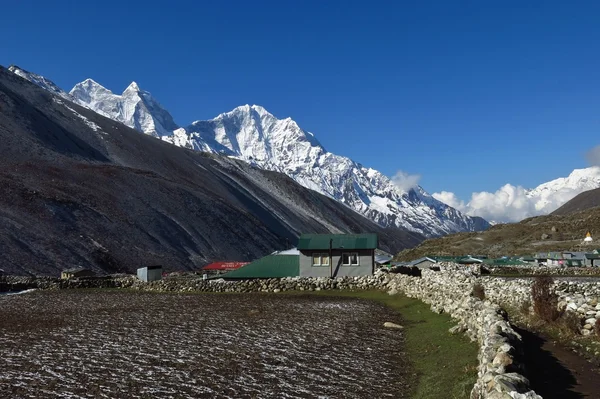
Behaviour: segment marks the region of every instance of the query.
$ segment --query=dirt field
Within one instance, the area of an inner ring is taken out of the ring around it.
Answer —
[[[199,398],[360,398],[407,397],[410,376],[403,352],[403,344],[400,331],[381,328],[385,321],[400,322],[398,315],[382,305],[357,299],[309,296],[259,295],[184,295],[82,290],[78,291],[41,292],[12,296],[0,296],[0,397],[23,398]]]

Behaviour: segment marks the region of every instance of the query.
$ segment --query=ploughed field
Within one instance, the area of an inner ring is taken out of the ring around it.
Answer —
[[[77,290],[73,291],[39,291],[23,295],[0,296],[0,397],[37,398],[51,397],[72,398],[196,398],[200,397],[261,398],[361,398],[408,397],[410,374],[403,351],[402,335],[398,330],[382,328],[384,321],[400,322],[398,314],[381,304],[354,298],[303,295],[261,294],[162,294],[125,291]]]

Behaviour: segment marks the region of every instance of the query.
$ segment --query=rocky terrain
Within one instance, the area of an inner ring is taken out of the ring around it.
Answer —
[[[556,215],[565,215],[575,213],[593,208],[600,207],[600,188],[586,191],[578,195],[556,210],[551,214]]]
[[[574,250],[593,250],[597,246],[593,243],[582,247],[582,242],[587,232],[591,231],[593,236],[596,231],[600,240],[600,208],[591,208],[579,212],[563,214],[554,214],[526,219],[518,223],[495,225],[485,232],[473,233],[458,233],[439,238],[426,240],[417,247],[405,250],[397,254],[395,260],[411,260],[430,255],[462,256],[469,254],[483,254],[494,257],[530,254],[547,251]]]
[[[468,216],[434,198],[419,186],[400,187],[389,178],[378,171],[360,164],[349,158],[328,152],[319,142],[314,134],[304,130],[291,118],[279,119],[259,105],[243,105],[209,120],[198,120],[186,126],[177,126],[170,113],[149,93],[133,82],[120,94],[116,94],[91,79],[78,83],[68,94],[46,78],[13,65],[9,70],[49,91],[148,135],[157,137],[176,146],[238,158],[263,169],[284,173],[303,186],[335,199],[381,225],[387,227],[399,227],[427,236],[437,236],[459,231],[478,231],[488,228],[489,224],[481,218]]]
[[[406,398],[410,379],[404,359],[402,334],[397,330],[383,328],[383,323],[390,320],[399,322],[397,313],[380,304],[355,299],[307,296],[162,294],[110,291],[78,290],[74,291],[42,291],[31,294],[0,298],[0,397],[20,398],[64,397],[129,398],[169,397],[186,398],[304,398],[325,397],[366,398]]]
[[[421,235],[396,228],[383,228],[336,201],[299,185],[287,176],[254,167],[245,162],[221,156],[183,149],[145,135],[49,92],[0,67],[0,246],[3,255],[0,267],[8,274],[31,274],[57,275],[60,270],[84,265],[102,273],[130,272],[144,265],[162,264],[167,271],[193,269],[217,259],[249,261],[295,244],[299,234],[309,232],[374,232],[379,234],[380,246],[388,252],[414,245],[422,240]]]

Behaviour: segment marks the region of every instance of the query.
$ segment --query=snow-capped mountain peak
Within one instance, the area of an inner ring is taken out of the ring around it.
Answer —
[[[434,198],[418,186],[401,191],[388,177],[373,169],[365,167],[346,157],[330,153],[320,143],[313,134],[304,130],[291,118],[279,119],[259,105],[243,105],[209,120],[198,120],[183,129],[176,125],[171,115],[148,92],[141,89],[136,82],[132,82],[120,95],[115,94],[90,78],[73,86],[69,96],[72,100],[97,112],[145,133],[179,146],[236,157],[262,168],[284,173],[302,185],[331,197],[384,226],[397,226],[429,236],[434,236],[457,232],[483,229],[488,226],[485,221],[467,216]]]
[[[279,119],[259,105],[244,105],[222,114],[211,120],[195,122],[186,128],[193,148],[225,154],[246,160],[260,167],[286,174],[304,186],[322,193],[343,203],[382,225],[402,227],[429,236],[441,235],[459,231],[470,231],[487,226],[481,223],[438,201],[418,186],[402,193],[390,179],[374,169],[366,168],[346,157],[333,154],[325,150],[312,133],[305,132],[292,118]]]
[[[135,81],[132,81],[128,87],[124,90],[123,94],[125,94],[127,92],[139,92],[140,90],[139,86],[138,85]]]
[[[87,79],[75,85],[70,94],[76,102],[93,110],[103,115],[123,123],[128,126],[153,136],[157,137],[173,135],[173,131],[179,128],[174,121],[171,115],[152,97],[150,93],[141,89],[136,82],[132,82],[119,96],[91,79]]]
[[[527,191],[525,195],[535,201],[535,209],[541,211],[550,212],[555,209],[548,209],[549,205],[554,208],[563,204],[580,193],[586,191],[600,187],[600,167],[596,166],[586,168],[573,170],[567,177],[558,178],[542,184],[533,189]]]

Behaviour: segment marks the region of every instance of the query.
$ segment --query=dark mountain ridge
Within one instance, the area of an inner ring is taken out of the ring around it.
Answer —
[[[394,228],[383,228],[336,201],[301,186],[283,174],[258,169],[238,160],[184,149],[145,135],[50,93],[0,67],[0,234],[1,268],[10,274],[54,274],[63,268],[83,266],[106,272],[130,272],[143,265],[160,263],[168,270],[190,270],[217,259],[251,260],[295,243],[300,233],[307,232],[377,232],[380,237],[380,247],[389,252],[415,245],[423,239],[421,235]]]
[[[551,213],[553,215],[566,215],[568,214],[586,210],[600,206],[600,188],[587,191],[581,193]]]

